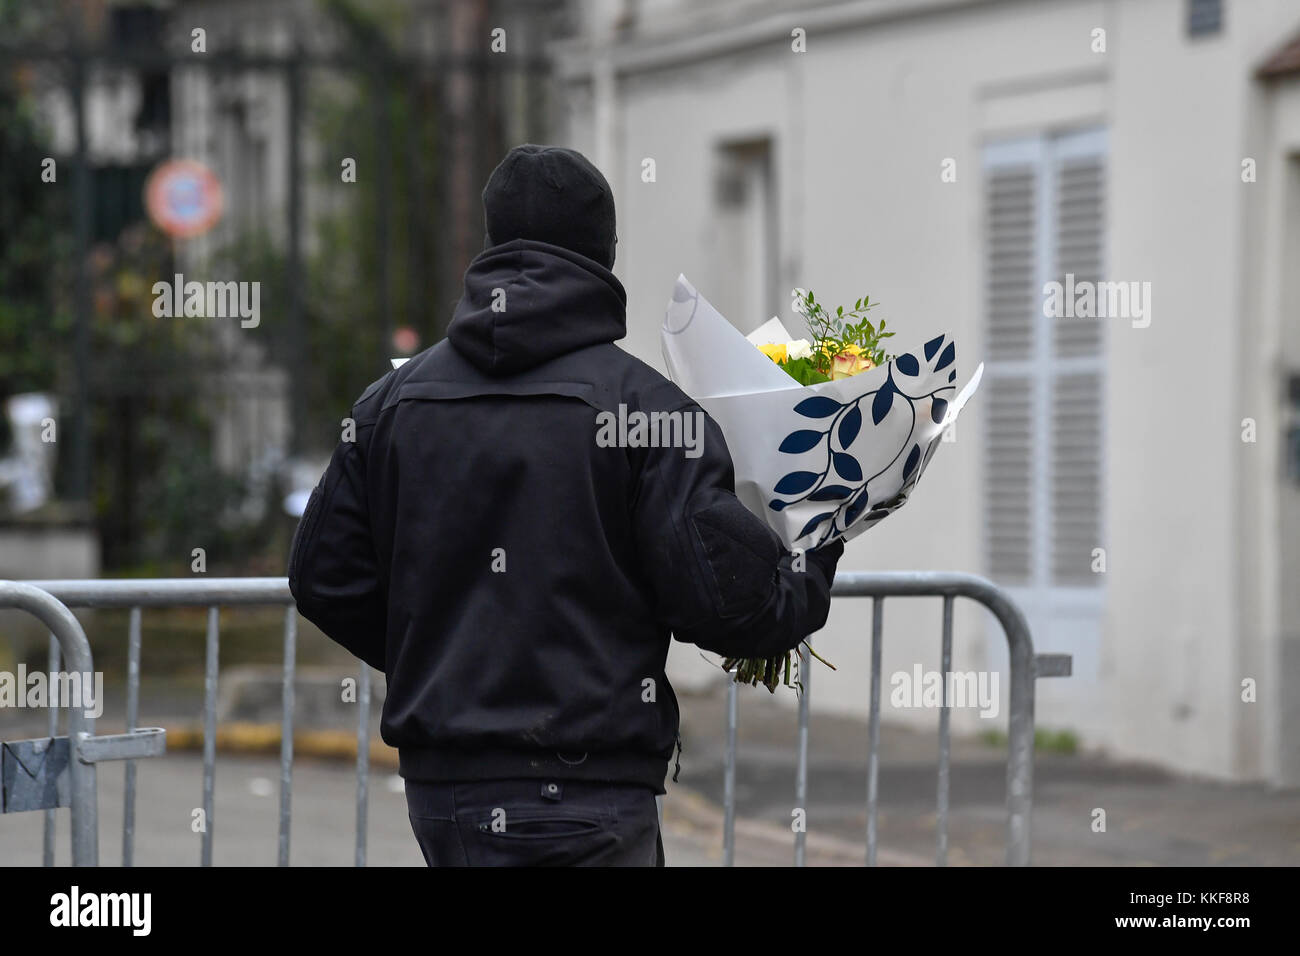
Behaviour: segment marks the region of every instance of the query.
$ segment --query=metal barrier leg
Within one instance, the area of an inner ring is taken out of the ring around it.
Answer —
[[[734,866],[735,846],[735,792],[737,728],[738,690],[734,672],[729,672],[727,690],[727,712],[726,739],[724,755],[724,801],[723,866]]]
[[[876,866],[877,854],[878,779],[880,725],[883,611],[883,597],[873,597],[872,652],[870,696],[868,777],[867,820],[867,846],[866,865]]]
[[[1034,741],[1035,679],[1035,659],[1026,627],[1022,639],[1012,639],[1010,650],[1010,665],[1011,675],[1007,780],[1008,834],[1006,862],[1008,866],[1028,866],[1030,861]]]
[[[798,746],[796,780],[796,805],[803,813],[803,826],[795,832],[795,867],[804,867],[806,862],[806,830],[808,823],[808,811],[807,798],[810,701],[812,676],[811,657],[808,648],[801,644],[798,650],[799,658],[799,682],[801,686],[798,713]]]
[[[69,764],[71,791],[72,862],[74,866],[98,867],[97,786],[97,771],[94,763],[87,763],[80,759],[75,750]],[[81,728],[74,730],[75,723],[69,719],[69,737],[73,742],[82,741],[93,736],[93,719],[85,718]],[[80,708],[74,706],[69,709],[71,713],[79,712]]]
[[[214,807],[213,803],[216,733],[216,709],[219,650],[219,608],[211,605],[208,609],[206,644],[205,675],[203,773],[203,816],[204,828],[201,834],[201,866],[212,866],[212,845],[214,822]]]
[[[280,790],[280,811],[278,846],[278,866],[289,866],[291,812],[294,717],[294,685],[296,664],[297,608],[291,605],[285,611],[284,634],[284,660],[282,680],[282,708]]]
[[[126,732],[131,733],[136,730],[138,723],[142,614],[141,607],[132,607],[129,616]],[[135,805],[137,788],[136,779],[137,768],[135,760],[127,760],[125,766],[125,777],[122,867],[132,867],[134,863]]]
[[[359,679],[359,703],[360,709],[358,725],[356,831],[355,864],[358,868],[366,866],[367,844],[366,834],[368,809],[369,749],[370,738],[369,729],[371,686],[370,666],[362,662]]]
[[[54,867],[54,844],[57,809],[48,807],[44,812],[43,855],[43,866]],[[52,674],[59,672],[61,655],[57,638],[52,632],[49,638],[48,661],[48,672]],[[50,706],[48,716],[48,737],[53,738],[58,736],[59,718],[59,708]]]
[[[939,718],[939,758],[937,792],[936,829],[937,833],[936,866],[947,866],[948,846],[950,772],[950,701],[948,695],[948,677],[952,667],[953,596],[945,595],[943,599],[943,627],[941,657],[941,673],[943,681],[942,702]]]

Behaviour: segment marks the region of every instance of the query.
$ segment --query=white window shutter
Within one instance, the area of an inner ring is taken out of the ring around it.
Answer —
[[[1026,376],[992,375],[986,372],[985,393],[986,450],[984,475],[987,561],[991,575],[999,582],[1011,585],[1028,585],[1033,571],[1033,462],[1032,381]]]
[[[1036,199],[1036,170],[1029,165],[992,171],[987,178],[987,303],[989,360],[1024,360],[1032,357],[1034,350],[1035,315],[1040,298],[1035,265],[1037,204]]]
[[[1049,319],[1052,349],[1050,497],[1051,585],[1071,587],[1098,587],[1104,578],[1093,570],[1093,551],[1102,545],[1102,351],[1107,318],[1062,317]],[[1073,275],[1075,284],[1104,280],[1104,160],[1100,154],[1066,157],[1056,167],[1055,279],[1064,282],[1066,274]]]
[[[1091,130],[1057,137],[1045,135],[993,144],[985,149],[986,341],[984,506],[986,518],[986,559],[989,573],[998,583],[1038,593],[1037,607],[1048,610],[1061,590],[1098,589],[1104,576],[1093,573],[1093,552],[1103,545],[1104,365],[1105,319],[1044,316],[1044,283],[1073,277],[1075,283],[1104,281],[1105,132]]]
[[[1073,274],[1075,283],[1103,280],[1103,182],[1104,168],[1100,156],[1065,159],[1056,169],[1054,280],[1064,283],[1067,274]],[[1066,358],[1080,356],[1100,358],[1104,319],[1068,317],[1052,320],[1053,357]]]
[[[1051,585],[1076,587],[1095,587],[1100,585],[1103,576],[1092,571],[1093,550],[1101,545],[1101,424],[1098,407],[1101,378],[1097,371],[1057,375],[1052,382],[1052,401],[1050,481],[1051,515]]]
[[[1032,359],[1036,348],[1036,305],[1039,300],[1037,267],[1038,171],[1035,163],[1020,162],[989,170],[986,180],[986,278],[987,354],[985,390],[986,443],[984,493],[986,563],[997,581],[1022,585],[1030,583],[1033,569],[1033,381],[1016,366]]]

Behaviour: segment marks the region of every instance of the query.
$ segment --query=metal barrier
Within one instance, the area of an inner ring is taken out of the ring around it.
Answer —
[[[50,705],[50,737],[41,740],[6,742],[0,755],[0,778],[4,779],[0,808],[7,812],[45,808],[45,864],[53,865],[52,845],[55,807],[70,806],[73,865],[93,866],[98,864],[96,764],[105,760],[142,758],[160,755],[165,749],[165,731],[160,728],[132,728],[124,735],[95,736],[93,717],[86,713],[86,699],[68,704],[68,737],[56,737],[58,708]],[[38,586],[28,583],[0,581],[0,608],[22,609],[40,619],[51,632],[50,681],[60,669],[60,654],[68,662],[70,674],[93,675],[93,659],[83,628],[67,607]],[[67,774],[66,794],[58,791],[63,771]]]
[[[1034,734],[1034,695],[1036,678],[1071,674],[1071,656],[1062,654],[1035,655],[1028,625],[1018,606],[994,584],[976,575],[946,572],[850,572],[837,574],[831,595],[840,597],[873,597],[867,797],[866,865],[876,865],[883,603],[886,597],[944,597],[940,672],[946,675],[951,669],[953,602],[956,597],[972,598],[994,614],[1006,635],[1010,653],[1010,699],[1007,783],[1007,866],[1028,866],[1030,855]],[[738,684],[729,681],[724,769],[724,866],[735,865],[735,784]],[[937,799],[937,865],[947,864],[950,754],[950,704],[945,680],[939,718],[939,757]],[[807,650],[800,648],[800,680],[803,686],[799,702],[796,783],[796,806],[807,807],[808,733],[812,670]],[[806,831],[795,832],[795,866],[804,866],[806,858]]]
[[[297,613],[285,578],[236,578],[228,579],[100,580],[0,582],[0,607],[28,610],[51,630],[50,672],[59,670],[59,649],[74,671],[92,672],[90,645],[69,607],[128,608],[127,734],[95,739],[92,720],[75,707],[69,708],[69,733],[77,758],[69,761],[74,865],[97,863],[96,759],[126,759],[123,866],[133,864],[136,783],[134,758],[162,753],[161,743],[144,743],[162,730],[138,727],[142,608],[199,606],[208,607],[204,689],[203,804],[206,825],[201,834],[200,864],[212,864],[220,607],[229,606],[285,605],[278,864],[289,864],[292,785],[294,681],[296,662]],[[1019,608],[994,584],[974,575],[940,572],[839,573],[832,593],[840,597],[873,597],[867,811],[867,865],[876,864],[883,602],[885,597],[943,597],[942,673],[951,669],[953,604],[956,597],[967,597],[985,606],[1001,622],[1010,650],[1010,700],[1007,783],[1007,864],[1020,866],[1029,864],[1034,734],[1034,681],[1039,677],[1069,675],[1069,655],[1035,655],[1029,628]],[[357,780],[355,864],[365,866],[369,770],[371,669],[362,665],[358,681]],[[724,866],[735,864],[735,787],[738,687],[728,685],[724,789]],[[946,684],[939,719],[936,863],[947,864],[950,733],[950,706]],[[812,682],[807,650],[801,650],[796,802],[807,806],[809,719]],[[46,808],[44,862],[53,865],[54,808]],[[795,833],[795,866],[806,862],[806,832]],[[50,708],[50,738],[55,738],[58,711]]]
[[[83,659],[89,671],[90,654],[83,630],[66,607],[128,608],[127,734],[134,732],[138,715],[142,609],[182,606],[199,606],[208,608],[204,682],[203,805],[205,826],[201,834],[200,865],[211,866],[214,829],[214,787],[219,646],[219,611],[222,606],[285,605],[281,736],[278,865],[289,865],[292,786],[294,681],[296,662],[297,613],[286,578],[34,581],[21,584],[0,581],[0,606],[24,607],[43,619],[78,670]],[[369,765],[370,667],[361,666],[358,682],[357,784],[355,865],[365,866]],[[83,829],[90,829],[89,847],[95,847],[95,790],[92,764],[89,785],[72,786],[74,861],[95,859],[77,840]],[[126,767],[123,833],[123,866],[133,864],[136,781],[133,759]],[[53,865],[53,810],[47,810],[44,861]],[[72,707],[69,719],[73,735],[81,713]],[[56,646],[51,642],[51,671],[56,670]],[[51,710],[51,737],[58,712]]]

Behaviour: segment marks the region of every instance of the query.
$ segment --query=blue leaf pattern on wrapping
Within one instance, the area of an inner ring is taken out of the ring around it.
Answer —
[[[894,393],[892,381],[888,380],[878,391],[872,404],[872,423],[879,426],[890,410]]]
[[[809,495],[807,500],[812,501],[816,501],[841,500],[850,497],[853,493],[852,489],[843,485],[827,485],[815,491]]]
[[[919,444],[914,444],[912,449],[904,465],[903,474],[904,480],[909,476],[915,468],[919,461],[921,452]]]
[[[810,533],[825,520],[832,517],[835,512],[826,512],[816,516],[808,522],[798,536],[800,539]]]
[[[824,436],[822,432],[811,430],[800,430],[792,433],[785,438],[778,449],[781,452],[789,454],[799,454],[807,451],[818,445]]]
[[[777,494],[796,495],[805,492],[815,484],[821,476],[816,473],[807,471],[800,471],[785,475],[777,484],[774,489]]]
[[[862,472],[861,467],[857,459],[846,453],[834,453],[833,458],[835,470],[847,481],[862,481]]]
[[[856,438],[860,431],[862,424],[862,415],[860,409],[855,405],[842,419],[839,426],[838,436],[841,447],[848,448]]]
[[[782,438],[778,451],[794,455],[809,454],[824,444],[821,471],[795,471],[784,475],[776,485],[774,493],[793,500],[772,499],[767,507],[778,512],[804,501],[833,503],[830,510],[816,515],[807,522],[795,540],[817,534],[810,548],[820,547],[861,519],[874,523],[901,507],[940,438],[937,434],[928,442],[924,455],[916,431],[920,424],[916,403],[929,399],[928,413],[932,422],[941,425],[950,407],[950,401],[938,394],[955,391],[956,369],[947,378],[948,384],[921,395],[911,395],[895,384],[893,371],[912,379],[926,372],[915,353],[907,353],[895,359],[882,386],[844,404],[826,395],[810,395],[792,408],[795,413],[808,419],[828,419],[825,430],[797,429]],[[864,478],[862,464],[852,452],[853,443],[864,440],[865,417],[860,404],[871,399],[871,427],[879,426],[898,405],[905,405],[913,419],[905,442],[881,470]],[[938,372],[955,362],[955,344],[942,335],[924,344],[923,351],[930,373]],[[872,482],[893,470],[906,452],[901,471],[904,485],[889,501],[871,501],[868,489]],[[836,477],[849,484],[834,483]]]
[[[807,398],[794,407],[794,411],[801,416],[812,418],[824,418],[835,414],[842,406],[836,400],[821,395]]]

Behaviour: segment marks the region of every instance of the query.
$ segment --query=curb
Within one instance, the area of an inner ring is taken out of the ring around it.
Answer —
[[[279,723],[228,722],[218,725],[216,732],[216,750],[223,753],[268,755],[278,755],[281,749],[282,729]],[[293,736],[293,757],[357,760],[358,737],[354,730],[313,730],[295,730]],[[167,726],[166,744],[169,751],[202,751],[204,743],[204,730],[200,725]],[[398,753],[377,737],[371,737],[369,756],[371,766],[395,770],[398,765]]]

